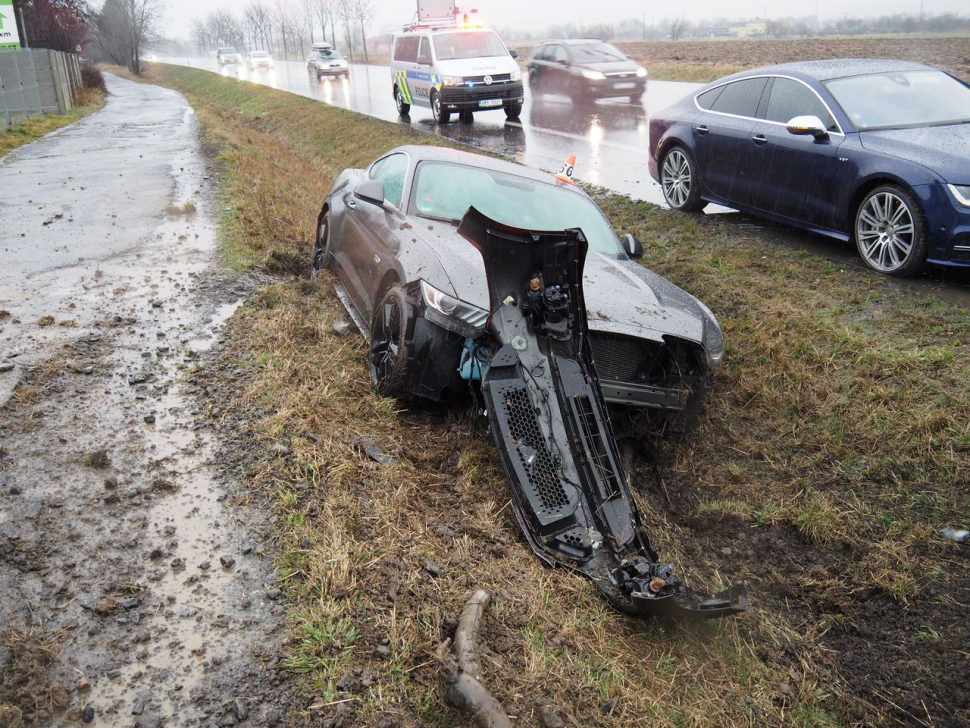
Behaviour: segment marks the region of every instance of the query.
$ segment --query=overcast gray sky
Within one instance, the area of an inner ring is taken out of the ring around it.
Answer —
[[[487,24],[497,26],[512,26],[542,29],[553,23],[574,22],[578,24],[613,23],[633,17],[646,17],[646,23],[683,14],[686,19],[694,21],[706,18],[723,17],[734,19],[753,18],[765,15],[769,18],[813,15],[816,9],[813,0],[806,1],[803,12],[793,12],[793,2],[754,0],[681,0],[675,3],[652,0],[510,0],[482,0],[467,2],[458,2],[460,8],[477,8]],[[239,17],[249,0],[168,0],[165,33],[168,37],[188,39],[190,21],[215,9],[231,8]],[[897,13],[919,13],[921,0],[885,0],[878,2],[863,0],[818,0],[818,11],[822,20],[839,17],[844,13],[857,16],[872,16]],[[409,21],[415,10],[414,0],[372,0],[375,11],[374,31]],[[968,14],[970,7],[968,0],[923,0],[925,13],[955,12]],[[290,0],[295,6],[304,0]]]

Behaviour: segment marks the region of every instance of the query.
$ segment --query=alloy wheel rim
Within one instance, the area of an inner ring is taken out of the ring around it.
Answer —
[[[677,149],[667,155],[664,160],[662,174],[662,185],[665,198],[672,207],[679,208],[685,204],[690,195],[692,183],[690,166],[685,155]]]
[[[434,96],[433,105],[434,115],[436,120],[440,120],[441,116],[440,99],[441,98],[437,95]]]
[[[398,339],[400,332],[400,311],[396,300],[392,299],[384,303],[379,321],[379,329],[371,348],[371,361],[375,371],[375,378],[379,384],[385,381],[393,371],[399,355],[399,348]]]
[[[914,247],[916,233],[915,224],[911,210],[902,198],[891,192],[880,192],[868,198],[861,209],[857,221],[857,238],[862,255],[871,266],[881,271],[890,271],[898,269],[907,261]]]
[[[317,243],[315,247],[313,260],[311,268],[314,275],[318,273],[323,269],[324,259],[326,251],[326,245],[328,229],[328,224],[325,219],[318,228]]]
[[[403,109],[404,101],[402,93],[400,89],[398,89],[396,98],[397,102],[397,109],[399,113],[403,113]]]

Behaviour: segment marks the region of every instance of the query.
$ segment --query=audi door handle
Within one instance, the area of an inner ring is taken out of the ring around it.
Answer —
[[[768,140],[766,136],[762,134],[756,134],[751,137],[751,139],[756,145],[761,146],[767,143]]]
[[[705,135],[710,131],[706,125],[701,125],[695,128],[696,133],[701,136]]]
[[[356,202],[353,198],[349,198],[346,202],[347,207],[351,209],[355,209],[356,207]]]

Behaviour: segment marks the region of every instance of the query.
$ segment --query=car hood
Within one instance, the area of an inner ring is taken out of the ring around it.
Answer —
[[[437,62],[437,75],[459,76],[463,77],[510,73],[519,70],[519,66],[511,56],[505,55],[442,61]]]
[[[605,74],[626,73],[636,73],[639,67],[637,64],[629,60],[621,61],[596,62],[576,63],[576,67],[584,69],[595,70]]]
[[[589,329],[659,340],[667,333],[698,343],[703,343],[704,317],[692,296],[668,281],[635,263],[618,260],[594,251],[589,251],[584,269],[584,295],[587,307]],[[453,288],[449,293],[470,304],[488,311],[490,305],[486,281],[484,263],[478,250],[459,235],[453,225],[418,218],[422,235],[446,270]]]
[[[860,142],[865,149],[901,158],[925,167],[942,177],[944,181],[959,184],[970,182],[970,132],[970,123],[953,125],[904,129],[864,131],[860,133]]]

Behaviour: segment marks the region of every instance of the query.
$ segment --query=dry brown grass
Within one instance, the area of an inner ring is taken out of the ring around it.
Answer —
[[[67,690],[50,676],[47,669],[56,659],[58,651],[58,637],[45,634],[34,628],[17,628],[9,627],[0,638],[0,644],[9,652],[0,681],[0,726],[7,728],[18,728],[22,726],[46,725],[67,704],[69,697]]]

